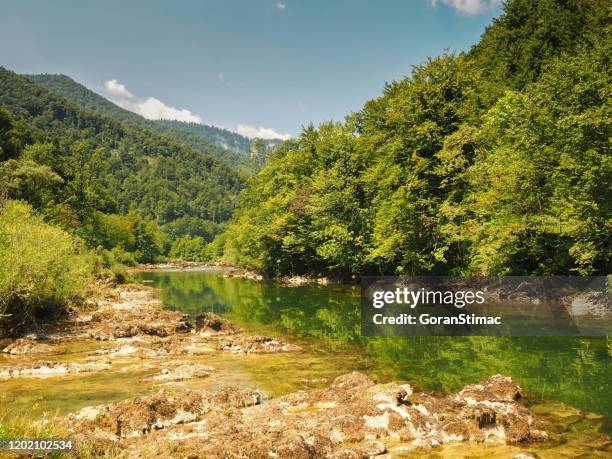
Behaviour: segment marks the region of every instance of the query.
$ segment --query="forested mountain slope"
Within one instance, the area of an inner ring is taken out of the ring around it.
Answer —
[[[578,42],[590,47],[599,41],[604,35],[609,34],[610,16],[610,2],[606,0],[513,0],[506,3],[503,15],[495,19],[482,36],[480,42],[469,51],[469,56],[483,69],[486,76],[497,83],[515,89],[521,89],[526,85],[537,80],[547,62],[563,53],[573,53]]]
[[[416,67],[410,76],[387,85],[382,96],[369,102],[344,122],[305,129],[298,140],[284,143],[242,194],[238,208],[228,230],[215,241],[229,261],[250,266],[273,275],[292,273],[379,274],[466,274],[489,275],[562,274],[607,274],[612,272],[612,153],[610,149],[610,123],[612,118],[610,57],[612,53],[609,20],[609,3],[596,0],[508,0],[502,15],[487,29],[479,43],[467,54],[445,54]]]
[[[236,195],[242,186],[242,179],[226,163],[137,124],[121,122],[115,118],[84,109],[36,84],[28,78],[0,67],[0,159],[1,191],[4,197],[27,200],[50,220],[66,228],[71,228],[91,246],[101,245],[110,249],[119,246],[128,251],[134,249],[138,236],[130,233],[141,221],[150,228],[162,227],[171,240],[184,236],[200,236],[210,239],[231,215]],[[156,241],[148,260],[168,250],[160,242],[164,235],[158,230],[154,230]]]
[[[41,75],[25,75],[39,85],[58,95],[75,103],[81,107],[112,117],[122,122],[138,125],[167,136],[175,140],[218,159],[222,159],[232,166],[248,173],[252,171],[253,165],[248,158],[249,148],[251,140],[232,132],[215,127],[177,121],[155,120],[148,120],[137,114],[120,107],[65,75],[39,74]]]

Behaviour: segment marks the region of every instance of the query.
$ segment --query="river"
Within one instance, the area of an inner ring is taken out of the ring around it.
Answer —
[[[444,392],[458,390],[464,385],[497,373],[510,376],[526,389],[529,400],[556,400],[592,412],[612,417],[612,341],[608,338],[536,337],[441,337],[365,338],[360,335],[359,286],[341,284],[288,287],[272,282],[258,282],[248,279],[223,277],[220,271],[156,271],[137,274],[137,280],[160,289],[160,295],[167,308],[183,311],[193,317],[205,311],[212,311],[222,315],[251,333],[276,335],[300,345],[307,351],[305,357],[277,356],[258,360],[251,365],[242,361],[238,375],[233,371],[234,376],[247,378],[272,396],[304,388],[306,382],[323,384],[338,375],[354,370],[365,372],[380,381],[405,380],[422,389]]]

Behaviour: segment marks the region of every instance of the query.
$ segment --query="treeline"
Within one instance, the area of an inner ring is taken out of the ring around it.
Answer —
[[[347,117],[344,123],[328,123],[304,129],[298,140],[285,142],[241,194],[239,205],[229,229],[215,240],[214,246],[227,260],[275,275],[291,273],[334,274],[466,274],[491,275],[562,274],[605,274],[611,272],[612,246],[612,157],[610,149],[611,93],[609,4],[600,0],[562,1],[511,0],[505,4],[503,15],[486,30],[478,44],[467,54],[445,54],[414,68],[411,76],[387,85],[382,96],[366,103],[362,110]]]

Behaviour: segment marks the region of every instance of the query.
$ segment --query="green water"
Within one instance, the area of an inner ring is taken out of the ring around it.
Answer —
[[[214,311],[241,325],[250,332],[274,334],[302,345],[309,357],[299,364],[293,358],[279,357],[277,370],[266,369],[272,394],[291,389],[289,382],[283,391],[271,382],[285,370],[296,380],[320,375],[331,376],[354,370],[365,371],[380,381],[405,380],[420,388],[443,392],[453,391],[490,375],[498,373],[511,376],[526,389],[530,400],[558,400],[587,411],[612,416],[612,342],[604,338],[532,337],[434,337],[366,338],[360,336],[359,290],[357,286],[335,285],[326,286],[314,285],[295,288],[237,278],[226,278],[214,271],[192,272],[149,272],[137,274],[137,279],[158,288],[166,307],[183,311],[194,317],[204,311]],[[316,365],[326,369],[317,374]]]

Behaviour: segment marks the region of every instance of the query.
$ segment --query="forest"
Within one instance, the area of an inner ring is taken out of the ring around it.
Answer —
[[[610,9],[607,0],[510,0],[471,50],[463,53],[448,52],[414,67],[409,76],[386,84],[382,95],[342,121],[304,127],[299,137],[282,143],[245,139],[215,128],[171,121],[150,121],[122,109],[63,75],[20,75],[0,67],[0,322],[7,331],[80,299],[84,287],[101,275],[123,276],[125,266],[171,259],[202,261],[216,259],[256,270],[270,277],[292,274],[324,275],[345,278],[369,274],[540,275],[553,274],[590,275],[610,273],[612,262],[612,155],[610,151],[611,72]]]
[[[335,275],[341,278],[366,274],[539,275],[557,274],[578,275],[608,274],[612,267],[612,155],[610,150],[611,88],[610,58],[611,52],[609,3],[601,1],[548,1],[516,0],[505,3],[503,14],[488,27],[478,43],[467,53],[445,53],[413,68],[410,76],[387,84],[381,97],[368,101],[360,111],[348,115],[344,122],[305,127],[298,139],[284,143],[242,193],[231,224],[214,242],[229,262],[246,265],[272,276],[291,274]]]

